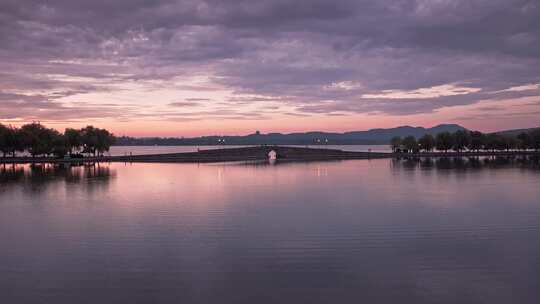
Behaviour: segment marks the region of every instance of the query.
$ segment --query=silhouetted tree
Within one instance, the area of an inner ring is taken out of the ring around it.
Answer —
[[[10,127],[11,132],[9,134],[8,140],[8,144],[10,148],[10,152],[14,158],[15,156],[16,158],[16,152],[24,152],[25,148],[22,139],[21,130],[14,127]]]
[[[84,146],[84,152],[89,153],[102,155],[105,151],[108,151],[115,140],[115,136],[105,129],[96,128],[89,126],[81,130],[71,129],[66,129],[64,135],[53,129],[47,128],[39,123],[29,123],[18,129],[0,124],[0,152],[5,156],[10,153],[15,157],[17,151],[27,151],[34,157],[38,155],[54,155],[62,157],[74,149],[78,150]]]
[[[55,133],[52,139],[52,148],[51,153],[59,157],[64,157],[69,151],[66,137],[59,133]]]
[[[435,138],[430,134],[426,134],[420,138],[418,142],[419,145],[421,149],[427,152],[428,152],[432,151],[435,147]]]
[[[2,124],[0,124],[0,152],[2,152],[4,157],[10,152],[10,148],[9,139],[10,128]]]
[[[96,148],[98,144],[98,140],[97,129],[92,126],[88,126],[82,129],[81,130],[81,139],[83,146],[83,153],[95,154],[97,153],[97,149]]]
[[[81,129],[83,148],[83,153],[88,153],[96,155],[102,155],[104,151],[109,151],[110,147],[114,142],[114,136],[105,129],[94,128],[93,126],[86,126],[88,127]]]
[[[408,136],[404,138],[402,143],[404,147],[408,152],[413,152],[411,153],[418,152],[418,144],[415,137],[413,136]]]
[[[446,152],[453,147],[453,135],[448,132],[443,132],[436,135],[436,146],[437,150]]]
[[[500,135],[497,135],[496,138],[495,146],[496,150],[503,151],[507,149],[507,141],[505,137]]]
[[[532,146],[532,140],[530,134],[527,132],[522,132],[517,136],[518,142],[518,148],[522,150],[526,150],[531,148]]]
[[[468,147],[470,143],[470,139],[468,131],[462,130],[458,130],[452,135],[453,137],[453,150],[459,152],[463,150],[467,147]]]
[[[69,153],[72,154],[74,150],[79,151],[79,150],[83,145],[82,138],[82,134],[81,130],[71,129],[73,128],[67,128],[64,133],[66,147]]]
[[[109,151],[110,147],[114,144],[115,139],[113,135],[108,131],[104,129],[98,129],[97,133],[97,137],[98,137],[96,149],[98,153],[98,154],[103,155],[104,152]]]
[[[515,150],[518,146],[519,142],[518,142],[517,138],[516,138],[512,136],[503,136],[502,139],[506,151]]]
[[[486,142],[485,149],[493,151],[497,150],[502,151],[507,149],[507,143],[506,138],[498,134],[488,134],[486,137]]]
[[[396,137],[398,136],[394,137],[390,140],[391,146],[393,152],[397,152],[401,147],[402,143],[402,141],[401,137]]]
[[[540,128],[539,128],[530,132],[531,142],[531,148],[535,150],[536,151],[540,150]]]
[[[485,140],[485,147],[484,145],[485,150],[489,150],[494,151],[497,149],[499,140],[497,135],[495,134],[487,134]]]
[[[52,129],[48,129],[39,123],[32,123],[21,126],[20,133],[22,143],[24,148],[34,157],[37,155],[47,155],[52,153],[53,147],[53,140],[55,136],[59,135],[59,133]]]
[[[469,150],[477,151],[478,152],[479,150],[484,148],[485,142],[485,135],[482,133],[478,131],[473,131],[471,132],[470,133],[470,139],[468,147]]]

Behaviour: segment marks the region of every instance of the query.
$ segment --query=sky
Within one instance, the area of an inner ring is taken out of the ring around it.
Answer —
[[[487,131],[540,126],[540,2],[536,0],[269,0],[46,0],[0,0],[0,123],[15,125],[36,121],[58,129],[93,125],[111,130],[117,135],[146,136],[182,136],[246,134],[255,132],[346,131],[407,125],[428,127],[443,123],[457,123],[471,129]]]

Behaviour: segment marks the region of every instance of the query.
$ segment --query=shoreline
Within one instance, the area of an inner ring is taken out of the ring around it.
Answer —
[[[398,153],[390,152],[358,152],[319,148],[308,148],[285,146],[254,146],[252,147],[229,148],[206,150],[201,150],[197,152],[190,152],[157,154],[89,157],[81,158],[61,159],[50,157],[0,157],[0,164],[55,163],[85,163],[108,162],[136,162],[159,163],[207,163],[214,162],[247,161],[267,160],[269,151],[276,151],[278,160],[297,161],[353,160],[358,159],[404,158],[469,157],[500,156],[540,156],[540,151],[515,151],[441,152]]]

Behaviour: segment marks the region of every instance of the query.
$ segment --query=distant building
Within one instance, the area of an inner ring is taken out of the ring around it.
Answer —
[[[260,131],[257,130],[255,133],[255,135],[260,135]]]

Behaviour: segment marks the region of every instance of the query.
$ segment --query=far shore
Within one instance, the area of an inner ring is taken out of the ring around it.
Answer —
[[[255,146],[251,147],[229,148],[206,150],[201,150],[197,152],[172,153],[162,154],[134,155],[112,156],[95,156],[80,158],[26,157],[0,157],[0,163],[9,164],[40,163],[83,163],[106,162],[141,162],[190,163],[245,161],[267,160],[270,151],[275,151],[277,155],[277,160],[296,161],[350,160],[355,159],[405,158],[414,158],[461,157],[508,156],[540,156],[540,151],[489,151],[439,152],[400,153],[388,152],[353,152],[334,149],[308,148],[284,146]]]

